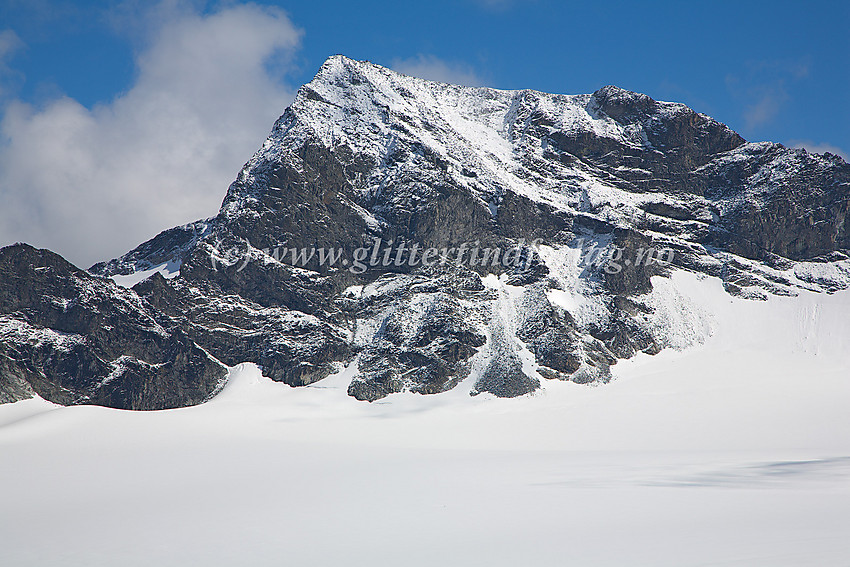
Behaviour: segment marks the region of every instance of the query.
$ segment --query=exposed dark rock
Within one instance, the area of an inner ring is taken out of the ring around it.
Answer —
[[[6,398],[29,397],[33,392],[50,401],[63,404],[94,404],[127,409],[162,409],[197,404],[207,399],[221,386],[225,368],[193,342],[179,326],[162,326],[133,292],[76,268],[54,253],[24,245],[0,249],[0,362],[0,389]]]
[[[469,375],[469,361],[486,339],[469,320],[475,318],[463,301],[464,294],[479,294],[483,286],[473,273],[464,274],[462,269],[454,267],[439,275],[430,269],[429,277],[421,275],[385,275],[364,289],[364,297],[351,313],[358,326],[355,332],[364,332],[372,335],[360,354],[359,363],[360,376],[352,382],[348,392],[356,398],[372,401],[388,394],[406,389],[423,394],[438,393],[452,388]]]
[[[517,397],[532,392],[540,387],[539,380],[523,372],[522,363],[517,353],[511,346],[511,340],[500,326],[490,337],[491,344],[490,349],[491,355],[481,375],[473,386],[472,395],[488,392],[499,397]]]
[[[209,229],[209,219],[177,227],[164,231],[152,239],[140,245],[120,258],[98,263],[89,269],[90,273],[106,276],[131,274],[137,271],[145,271],[163,264],[171,263],[178,267],[181,260]]]
[[[351,356],[351,349],[344,329],[308,314],[283,307],[265,307],[235,294],[223,294],[214,287],[212,292],[205,292],[180,280],[168,281],[157,274],[133,288],[141,298],[165,319],[166,324],[179,326],[185,329],[188,336],[223,363],[232,366],[250,360],[261,366],[266,377],[295,386],[310,384],[326,377],[338,368],[336,362],[348,360]]]

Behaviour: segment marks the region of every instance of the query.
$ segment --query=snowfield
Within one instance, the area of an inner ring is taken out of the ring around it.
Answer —
[[[398,394],[368,405],[345,395],[354,366],[309,387],[293,388],[268,380],[250,363],[233,368],[225,390],[203,406],[156,412],[133,412],[94,407],[61,407],[36,399],[0,406],[0,564],[11,566],[360,565],[557,566],[569,565],[654,566],[834,566],[850,564],[850,350],[850,291],[749,301],[728,296],[717,279],[678,272],[664,289],[663,296],[691,304],[693,317],[665,322],[711,332],[701,345],[620,362],[614,367],[615,381],[598,387],[546,381],[542,391],[515,400],[469,395],[472,379],[441,395]]]

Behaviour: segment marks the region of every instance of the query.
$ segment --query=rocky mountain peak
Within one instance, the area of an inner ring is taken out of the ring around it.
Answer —
[[[577,95],[458,86],[410,77],[373,64],[333,55],[298,95],[229,188],[218,216],[165,231],[124,256],[92,267],[89,275],[54,258],[63,279],[51,280],[36,261],[7,261],[19,287],[0,286],[0,386],[9,400],[34,392],[62,403],[103,403],[138,408],[193,404],[216,389],[223,367],[249,361],[261,365],[265,376],[295,386],[311,384],[353,363],[355,371],[348,393],[368,401],[403,391],[431,394],[462,386],[472,393],[517,396],[545,387],[546,381],[606,382],[619,359],[700,342],[711,326],[679,296],[667,276],[679,269],[720,277],[730,293],[753,299],[805,289],[830,292],[850,286],[850,236],[845,221],[850,205],[850,166],[835,156],[822,156],[767,143],[750,144],[726,126],[679,103],[663,102],[613,86]],[[82,351],[69,359],[63,341],[41,339],[53,332],[78,335]],[[56,305],[81,305],[78,316],[63,315],[43,297],[56,297]],[[123,331],[106,334],[84,322],[86,317]],[[108,279],[129,282],[143,280],[127,291]],[[16,248],[8,258],[35,252]],[[95,292],[103,301],[80,301]],[[58,290],[56,280],[74,283]],[[187,372],[178,378],[169,368]]]

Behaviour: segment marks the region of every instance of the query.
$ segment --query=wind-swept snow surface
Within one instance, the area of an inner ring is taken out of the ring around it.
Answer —
[[[467,565],[826,566],[847,564],[850,523],[850,292],[747,301],[727,295],[718,280],[677,272],[663,297],[689,302],[693,318],[667,323],[693,325],[695,334],[709,334],[700,345],[619,362],[612,383],[602,388],[548,380],[536,394],[509,400],[470,395],[471,378],[450,392],[430,396],[394,395],[369,405],[345,395],[353,366],[309,387],[293,388],[263,378],[253,364],[235,367],[224,390],[208,404],[180,410],[133,412],[94,407],[61,407],[36,399],[0,406],[0,482],[4,488],[0,517],[0,563],[11,566],[260,565]]]

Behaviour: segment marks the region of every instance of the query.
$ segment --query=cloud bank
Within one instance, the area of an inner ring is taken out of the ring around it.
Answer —
[[[187,10],[157,27],[136,59],[137,81],[127,92],[108,103],[89,109],[69,97],[58,98],[39,108],[17,100],[7,103],[0,127],[0,246],[20,241],[55,250],[82,267],[120,254],[166,228],[215,214],[230,182],[243,164],[261,144],[275,119],[292,100],[293,91],[281,81],[280,74],[272,72],[270,62],[280,63],[298,47],[301,35],[282,11],[253,5],[238,5],[204,15]],[[12,49],[14,37],[4,35],[2,43]]]

